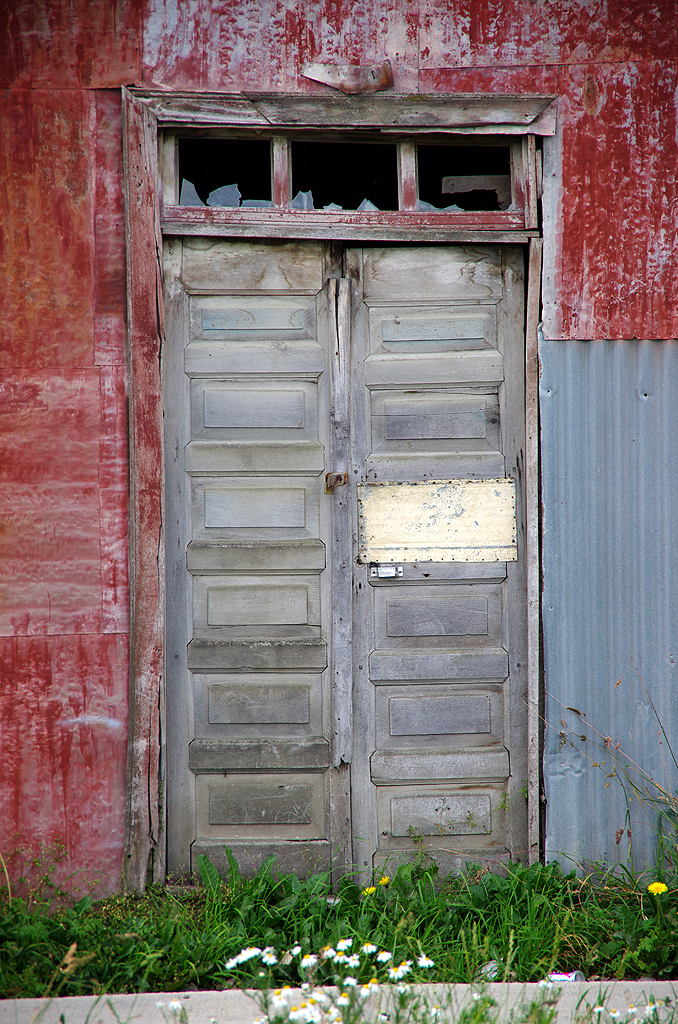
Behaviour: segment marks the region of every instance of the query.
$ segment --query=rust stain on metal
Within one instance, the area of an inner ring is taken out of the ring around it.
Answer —
[[[350,65],[341,65],[314,63],[305,65],[302,70],[302,76],[314,81],[325,84],[346,94],[355,94],[381,91],[392,88],[394,84],[392,66],[388,59],[378,64],[365,67]]]

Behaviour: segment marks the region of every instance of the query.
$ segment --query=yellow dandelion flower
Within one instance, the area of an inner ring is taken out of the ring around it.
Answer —
[[[388,885],[390,881],[390,877],[385,875],[379,879],[378,884],[378,885],[383,886]]]
[[[656,896],[668,891],[668,886],[661,882],[653,882],[647,886],[648,891],[652,894]]]
[[[376,892],[376,886],[368,886],[363,889],[362,892],[363,895],[370,895]]]

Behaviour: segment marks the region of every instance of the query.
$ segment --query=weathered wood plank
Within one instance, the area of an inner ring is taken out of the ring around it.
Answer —
[[[540,739],[540,700],[541,678],[540,647],[540,542],[539,519],[540,495],[539,466],[539,420],[538,397],[539,384],[538,329],[540,314],[540,285],[542,261],[542,240],[534,240],[529,247],[525,359],[526,401],[526,447],[525,470],[526,515],[527,605],[527,720],[528,854],[531,864],[539,860],[540,824],[540,805],[539,801],[541,762]]]
[[[294,571],[323,570],[326,564],[326,545],[319,539],[305,538],[300,540],[258,541],[219,541],[214,543],[191,541],[187,548],[187,569],[194,574],[243,570],[254,571],[270,571],[283,570]]]
[[[279,528],[304,527],[306,523],[305,493],[302,488],[255,488],[236,487],[222,488],[206,487],[204,493],[204,524],[206,528],[226,527],[231,528]]]
[[[311,788],[307,785],[242,785],[237,788],[225,791],[217,787],[211,787],[209,795],[209,825],[236,825],[307,825],[311,823]]]
[[[488,602],[486,597],[480,596],[451,597],[439,598],[428,594],[419,598],[408,599],[404,595],[388,599],[386,603],[386,628],[388,637],[404,637],[488,635]]]
[[[485,232],[495,232],[491,241],[523,241],[525,236],[513,233],[524,231],[524,214],[509,211],[465,213],[418,211],[386,212],[344,211],[340,212],[260,209],[197,208],[176,206],[165,208],[162,223],[165,233],[174,235],[211,236],[277,237],[283,239],[329,239],[401,241],[422,240],[422,234],[430,240],[472,242],[476,240],[482,244],[488,240]]]
[[[382,355],[370,355],[365,361],[364,372],[366,385],[417,385],[472,384],[499,385],[504,379],[503,356],[495,349],[483,349],[441,354],[428,352],[418,355],[414,353]]]
[[[324,450],[322,444],[309,441],[292,444],[261,442],[244,443],[217,441],[190,441],[185,453],[185,469],[188,474],[195,475],[234,473],[277,473],[282,465],[289,473],[321,473],[325,465]],[[303,526],[305,521],[302,516],[296,525]],[[248,526],[255,526],[254,519]],[[283,525],[272,523],[268,525]]]
[[[278,677],[267,683],[250,683],[248,679],[225,683],[210,682],[207,676],[208,719],[210,724],[221,725],[267,725],[308,724],[310,720],[310,685],[288,682]],[[319,686],[320,678],[314,676],[314,685]]]
[[[237,126],[354,127],[402,129],[469,129],[499,133],[513,129],[524,131],[531,126],[536,133],[553,134],[554,124],[546,116],[553,103],[553,96],[527,96],[458,94],[454,96],[403,94],[345,96],[341,95],[309,94],[242,93],[238,95],[223,93],[173,93],[157,90],[136,90],[136,95],[151,108],[162,126],[203,125]]]
[[[239,291],[256,293],[236,299],[223,299],[225,303],[250,302],[252,309],[267,303],[282,309],[289,305],[295,306],[295,300],[287,298],[272,299],[262,296],[260,292],[304,292],[317,293],[322,286],[322,260],[321,243],[282,242],[272,245],[231,241],[227,243],[209,238],[196,238],[187,241],[184,254],[183,281],[186,288],[198,291]],[[181,214],[201,214],[200,210],[179,207],[174,210]],[[241,216],[257,215],[257,210],[230,211]],[[210,209],[208,217],[216,213],[224,214],[225,210]]]
[[[374,754],[371,759],[371,776],[374,783],[378,785],[410,780],[418,781],[450,779],[487,780],[503,781],[509,774],[509,758],[507,749],[501,748],[480,748],[450,752],[434,752],[410,750],[405,753],[396,751],[383,751]]]
[[[241,874],[245,877],[252,877],[268,857],[272,856],[276,858],[272,874],[294,874],[301,878],[316,872],[330,871],[332,844],[326,840],[270,841],[266,842],[229,840],[228,846],[237,860]],[[201,839],[193,843],[191,850],[191,863],[193,873],[197,872],[198,858],[200,854],[206,854],[224,879],[229,875],[229,866],[224,850],[224,842]]]
[[[398,648],[394,650],[378,650],[370,655],[370,678],[376,684],[401,680],[475,680],[503,682],[508,675],[508,656],[506,651],[500,648],[483,648],[468,650],[418,650]]]
[[[335,734],[334,767],[351,763],[353,694],[352,652],[353,634],[352,593],[353,540],[352,533],[352,487],[342,486],[335,489],[333,496],[333,634],[332,663],[334,726]],[[328,281],[331,326],[331,427],[332,471],[347,472],[349,468],[350,451],[351,339],[351,301],[350,282],[345,277]]]
[[[415,697],[392,697],[389,702],[389,732],[391,736],[446,735],[483,733],[491,733],[490,715],[490,703],[487,696],[466,696],[462,697],[448,696],[417,696]]]
[[[238,771],[243,772],[264,770],[326,768],[330,765],[330,751],[329,742],[322,738],[272,741],[220,740],[199,738],[192,740],[189,746],[189,768],[194,772]]]
[[[327,665],[327,644],[319,636],[287,639],[275,638],[216,640],[195,638],[188,644],[188,667],[193,670],[296,671],[324,669]]]
[[[492,832],[491,807],[490,797],[482,794],[445,794],[437,796],[417,796],[395,797],[390,799],[391,821],[391,834],[397,837],[415,834],[428,835],[462,835],[485,834]]]
[[[455,96],[403,94],[344,96],[306,94],[288,95],[283,98],[275,94],[245,93],[255,107],[271,125],[366,127],[386,126],[407,129],[411,127],[490,127],[495,131],[505,125],[527,128],[552,104],[553,96],[495,96],[459,95]]]
[[[130,361],[130,389],[131,653],[131,688],[126,847],[123,871],[127,887],[141,890],[146,882],[151,855],[158,841],[161,824],[158,800],[148,797],[159,792],[160,716],[162,711],[164,628],[164,581],[163,476],[158,470],[163,465],[162,393],[160,375],[161,339],[164,333],[163,314],[162,271],[158,261],[162,248],[157,180],[157,131],[154,117],[137,98],[123,89],[125,205],[127,249],[128,321]]]
[[[423,452],[389,452],[374,453],[364,461],[369,480],[382,481],[405,482],[415,479],[440,479],[445,475],[450,479],[490,479],[502,476],[505,471],[505,459],[500,451],[452,451],[427,453]]]

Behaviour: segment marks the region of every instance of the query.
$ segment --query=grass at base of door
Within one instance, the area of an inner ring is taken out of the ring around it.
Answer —
[[[432,862],[401,866],[390,876],[378,876],[364,890],[347,874],[333,891],[325,873],[306,878],[273,875],[274,863],[266,862],[254,878],[242,878],[232,857],[229,877],[223,881],[206,858],[201,858],[199,885],[154,887],[141,894],[116,895],[93,903],[88,896],[71,906],[43,891],[20,897],[0,889],[0,994],[4,998],[261,986],[296,985],[307,979],[318,986],[342,982],[348,974],[361,982],[394,980],[390,972],[406,964],[407,982],[471,982],[477,979],[538,981],[553,971],[581,970],[588,979],[678,979],[678,879],[639,879],[627,874],[579,878],[563,874],[557,864],[508,867],[505,877],[472,867],[442,882]]]

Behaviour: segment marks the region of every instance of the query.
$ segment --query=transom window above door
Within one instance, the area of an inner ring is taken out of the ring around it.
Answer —
[[[550,97],[409,96],[367,97],[321,97],[314,95],[169,96],[156,93],[138,93],[142,101],[158,120],[162,185],[161,227],[165,234],[209,234],[236,237],[275,237],[375,241],[527,241],[538,233],[538,202],[541,185],[541,136],[555,131],[555,120]]]
[[[233,137],[211,138],[178,137],[179,206],[257,210],[278,206],[285,209],[370,212],[410,210],[413,204],[416,211],[442,212],[489,211],[516,211],[524,192],[513,184],[519,170],[519,154],[512,153],[511,140],[502,138],[471,142],[430,137],[412,144],[408,141],[388,142],[343,136],[337,139],[274,136],[270,139]],[[520,143],[513,142],[513,149],[520,149]],[[282,180],[276,183],[276,172]]]

